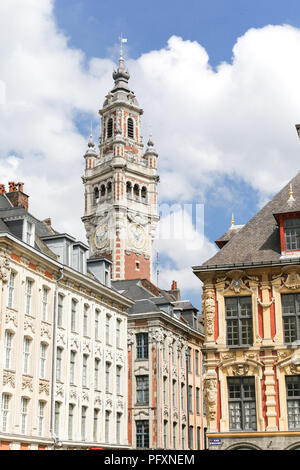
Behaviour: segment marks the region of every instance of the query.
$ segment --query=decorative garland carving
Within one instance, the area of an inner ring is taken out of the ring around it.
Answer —
[[[3,386],[8,385],[9,385],[13,388],[15,388],[15,373],[9,371],[5,371],[4,369],[3,374]]]
[[[5,322],[7,323],[12,322],[15,327],[19,326],[18,325],[18,322],[16,313],[12,311],[7,310],[5,318]]]
[[[261,301],[257,296],[257,301],[262,308],[269,308],[274,302],[275,304],[275,299],[273,296],[270,302],[266,303],[261,302]]]
[[[43,392],[47,395],[49,395],[49,392],[50,388],[49,381],[41,379],[39,381],[39,394],[43,393]]]
[[[28,390],[32,392],[33,390],[33,381],[32,377],[26,376],[22,376],[22,390],[28,388]]]

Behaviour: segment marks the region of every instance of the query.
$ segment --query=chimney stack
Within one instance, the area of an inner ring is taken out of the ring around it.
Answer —
[[[23,192],[24,185],[25,184],[21,182],[17,183],[13,182],[8,182],[9,188],[9,192],[7,193],[6,194],[5,189],[4,185],[0,185],[0,194],[2,189],[3,190],[2,194],[5,194],[13,205],[15,207],[23,207],[27,212],[28,210],[28,202],[29,196],[27,195]]]
[[[180,289],[178,289],[177,282],[173,280],[172,282],[171,289],[169,292],[171,294],[175,297],[176,301],[180,301],[181,300],[181,296]]]

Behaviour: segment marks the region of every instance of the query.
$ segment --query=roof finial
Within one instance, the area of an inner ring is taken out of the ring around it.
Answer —
[[[289,197],[288,201],[295,201],[293,190],[292,183],[290,183],[289,190]]]
[[[232,213],[231,226],[232,229],[235,225],[234,214],[235,213]]]
[[[123,38],[122,33],[121,34],[119,38],[120,42],[120,55],[119,62],[120,66],[124,64],[123,51],[123,44],[126,43],[127,43],[127,38]]]

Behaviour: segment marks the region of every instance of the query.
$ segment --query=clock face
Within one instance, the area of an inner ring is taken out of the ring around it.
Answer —
[[[136,224],[131,224],[128,229],[129,235],[129,239],[132,244],[134,247],[139,249],[143,247],[145,243],[146,239],[146,236],[144,228],[140,225]]]
[[[95,232],[94,239],[95,246],[100,249],[104,247],[106,245],[108,238],[108,226],[106,225],[102,225],[97,228]]]

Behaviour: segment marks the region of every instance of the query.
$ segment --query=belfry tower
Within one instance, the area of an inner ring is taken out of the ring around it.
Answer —
[[[152,268],[152,247],[156,226],[159,219],[157,211],[157,184],[159,180],[157,173],[157,154],[150,136],[145,152],[143,146],[141,132],[141,117],[143,113],[133,92],[129,89],[128,82],[130,75],[124,64],[121,39],[121,50],[118,69],[113,71],[114,87],[107,95],[102,108],[99,112],[101,118],[101,135],[99,141],[99,153],[97,153],[91,134],[85,157],[85,173],[83,180],[85,187],[85,213],[82,219],[84,223],[90,250],[90,258],[109,257],[112,261],[112,280],[118,280],[144,278],[151,280]]]

